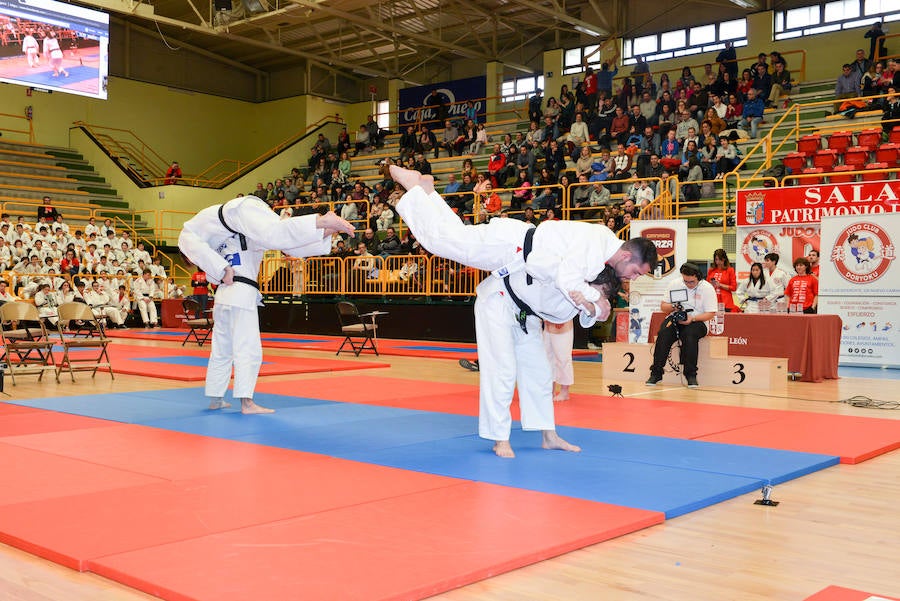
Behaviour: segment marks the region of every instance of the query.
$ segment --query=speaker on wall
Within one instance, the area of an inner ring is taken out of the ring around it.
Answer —
[[[217,12],[226,11],[230,12],[232,9],[232,4],[231,0],[214,0],[214,7]]]

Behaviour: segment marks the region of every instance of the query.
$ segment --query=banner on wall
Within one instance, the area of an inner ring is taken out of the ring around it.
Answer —
[[[766,254],[775,253],[779,255],[778,266],[789,274],[794,274],[793,265],[794,259],[807,256],[811,250],[820,250],[820,226],[816,224],[774,225],[748,227],[744,226],[736,228],[737,244],[735,268],[739,280],[744,279],[749,275],[750,266],[755,262],[762,263]]]
[[[900,180],[852,183],[739,190],[737,194],[737,226],[747,226],[808,223],[817,223],[827,216],[856,216],[900,213]]]
[[[789,274],[793,274],[793,260],[807,255],[811,249],[819,250],[822,263],[828,257],[821,247],[819,223],[825,216],[881,216],[900,212],[900,181],[882,181],[825,185],[739,190],[737,194],[737,254],[735,265],[739,280],[748,276],[751,263],[762,262],[764,255],[773,252],[779,254],[779,267]]]
[[[659,311],[661,301],[665,300],[664,293],[674,278],[681,278],[679,270],[681,265],[687,261],[687,220],[636,220],[631,223],[630,229],[632,238],[643,236],[653,241],[657,248],[659,259],[659,265],[653,273],[641,276],[630,283],[629,305],[630,313],[629,342],[647,342],[649,325],[653,313]]]
[[[900,336],[897,331],[900,320],[900,266],[896,258],[896,247],[900,239],[900,214],[872,216],[827,217],[822,220],[821,233],[822,248],[821,252],[818,312],[840,315],[843,323],[840,360],[842,365],[867,365],[900,367]]]
[[[470,99],[474,102],[479,121],[484,123],[486,112],[486,76],[475,77],[444,82],[429,85],[406,88],[399,90],[399,123],[403,126],[414,124],[420,121],[432,121],[438,118],[437,111],[433,108],[424,108],[432,91],[437,91],[449,108],[449,118],[455,120],[464,118],[466,109],[465,103]],[[443,123],[435,126],[443,129]]]

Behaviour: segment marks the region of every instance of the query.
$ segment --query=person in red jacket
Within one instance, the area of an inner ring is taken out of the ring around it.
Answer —
[[[165,184],[170,185],[175,184],[178,180],[182,178],[183,174],[181,169],[177,161],[174,161],[168,169],[165,176]]]
[[[797,312],[796,307],[801,306],[803,313],[812,314],[817,313],[818,279],[810,273],[810,263],[807,258],[801,257],[794,260],[793,266],[798,275],[790,279],[785,290],[785,295],[788,299],[789,306],[791,310]]]
[[[718,303],[723,304],[726,312],[740,312],[740,310],[735,304],[733,298],[733,292],[737,290],[738,284],[734,268],[731,265],[725,250],[720,248],[714,251],[713,261],[713,265],[709,270],[707,274],[707,280],[712,284],[716,291]]]
[[[209,292],[209,285],[207,281],[206,274],[202,269],[197,268],[197,271],[192,275],[191,282],[193,289],[193,293],[192,297],[200,304],[202,309],[206,310],[208,306]]]

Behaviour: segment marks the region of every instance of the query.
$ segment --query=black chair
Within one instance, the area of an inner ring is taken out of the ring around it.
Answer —
[[[353,352],[357,357],[365,348],[371,348],[377,357],[378,353],[375,342],[377,327],[372,314],[361,315],[353,302],[337,302],[336,308],[341,326],[341,331],[345,337],[336,355],[342,352]],[[343,350],[347,343],[351,345],[351,349]],[[371,316],[371,321],[363,319]]]
[[[202,347],[204,343],[208,340],[212,332],[214,325],[214,320],[210,316],[208,311],[204,311],[202,307],[198,301],[192,298],[185,298],[182,302],[182,307],[185,317],[184,323],[190,330],[182,343],[182,347],[192,338]]]

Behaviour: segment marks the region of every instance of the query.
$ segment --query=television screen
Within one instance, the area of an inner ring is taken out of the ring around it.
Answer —
[[[0,0],[0,81],[33,87],[105,99],[107,95],[109,18],[106,13],[51,0]]]

